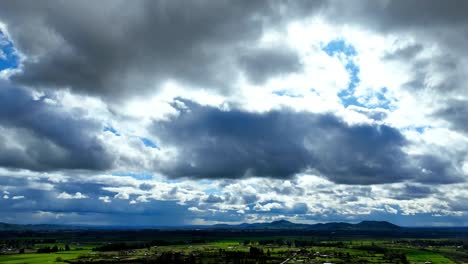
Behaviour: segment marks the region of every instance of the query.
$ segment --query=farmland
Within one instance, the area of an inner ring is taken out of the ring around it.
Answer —
[[[404,238],[399,234],[390,235],[384,232],[373,232],[363,235],[349,234],[345,232],[339,232],[332,235],[326,232],[300,232],[275,230],[271,231],[208,230],[76,230],[74,231],[39,231],[3,232],[0,240],[1,248],[0,263],[12,264],[33,263],[189,263],[205,264],[214,263],[359,263],[428,263],[438,264],[468,263],[467,239],[464,233],[457,237],[450,233],[444,237],[422,237],[421,232],[409,233],[417,238]]]

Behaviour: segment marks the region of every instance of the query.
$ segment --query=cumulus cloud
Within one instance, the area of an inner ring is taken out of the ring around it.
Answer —
[[[468,91],[464,81],[468,69],[466,65],[468,54],[465,48],[468,44],[467,31],[468,17],[464,14],[468,8],[468,2],[460,0],[441,1],[431,0],[422,2],[415,0],[409,1],[361,1],[357,4],[344,1],[338,1],[327,7],[327,16],[334,18],[328,21],[335,23],[344,23],[361,26],[383,35],[390,35],[397,36],[396,49],[386,53],[383,57],[384,61],[389,60],[396,62],[405,69],[405,75],[409,76],[403,87],[410,90],[408,96],[415,96],[420,105],[430,103],[429,115],[448,122],[456,129],[460,129],[465,132],[463,113],[467,112],[468,99],[464,96]]]
[[[108,169],[112,166],[113,158],[106,150],[97,136],[102,127],[91,119],[85,117],[78,112],[66,112],[61,108],[47,103],[47,98],[34,99],[27,91],[13,87],[5,81],[0,81],[0,88],[0,144],[0,165],[8,167],[37,170],[79,169],[100,170]]]
[[[223,198],[217,195],[210,194],[208,197],[203,200],[206,203],[218,203],[223,202]]]
[[[84,199],[88,198],[88,196],[83,194],[79,192],[74,193],[76,194],[70,194],[65,192],[61,192],[57,197],[59,199]]]
[[[333,1],[323,2],[297,1],[286,4],[281,1],[256,2],[246,1],[141,1],[130,3],[124,1],[30,2],[20,0],[0,3],[0,192],[0,221],[19,221],[100,224],[138,223],[143,224],[175,224],[200,223],[269,221],[287,218],[294,221],[356,221],[364,219],[394,219],[398,223],[437,224],[443,222],[466,225],[466,182],[468,170],[468,100],[465,82],[468,70],[467,3],[461,0],[437,1]]]
[[[314,171],[337,183],[358,184],[367,184],[395,182],[424,176],[424,181],[436,181],[441,174],[450,179],[456,176],[448,173],[451,167],[435,157],[423,155],[411,157],[401,149],[407,145],[405,137],[397,130],[389,126],[365,124],[357,125],[349,125],[339,118],[331,114],[316,114],[304,112],[295,112],[288,109],[277,110],[265,113],[253,113],[236,110],[224,111],[215,107],[202,106],[193,102],[180,99],[186,107],[179,109],[180,113],[169,120],[154,122],[153,131],[162,142],[177,149],[177,153],[173,159],[160,164],[160,168],[165,174],[174,177],[215,178],[239,178],[251,176],[258,176],[278,178],[289,178],[299,173],[309,170]],[[427,174],[422,173],[418,170],[426,169]]]
[[[110,203],[111,201],[110,197],[108,196],[102,196],[98,198],[100,199],[98,200],[100,200],[106,203]]]
[[[285,68],[296,68],[298,58],[293,51],[286,53],[282,48],[263,50],[251,50],[244,48],[254,46],[266,28],[279,23],[302,7],[294,5],[286,6],[278,1],[261,3],[245,1],[218,1],[214,3],[199,0],[190,2],[176,1],[140,1],[131,5],[123,1],[104,1],[98,4],[88,1],[77,3],[67,2],[53,3],[56,7],[51,10],[49,1],[33,3],[19,2],[3,3],[0,13],[0,19],[9,26],[8,31],[18,49],[26,55],[21,72],[11,78],[28,86],[70,88],[81,93],[103,95],[108,97],[122,95],[133,96],[135,91],[142,92],[152,90],[166,80],[175,79],[190,86],[199,87],[224,92],[234,89],[231,85],[239,75],[239,68],[244,66],[249,70],[255,68],[260,77],[253,77],[257,82]],[[314,5],[309,4],[308,10],[315,10]],[[82,19],[84,13],[88,19]],[[248,71],[248,76],[254,76]]]

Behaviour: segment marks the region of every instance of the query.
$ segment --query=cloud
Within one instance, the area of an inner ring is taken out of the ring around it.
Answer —
[[[410,200],[429,197],[430,196],[435,193],[437,193],[437,190],[435,190],[429,186],[419,185],[409,184],[405,184],[403,187],[399,186],[396,188],[391,188],[390,191],[390,195],[393,199],[402,200]]]
[[[298,54],[286,47],[276,47],[274,48],[261,48],[254,50],[247,50],[244,55],[241,55],[239,59],[241,67],[243,67],[245,73],[250,81],[255,84],[262,83],[266,81],[269,77],[273,76],[277,77],[283,75],[293,72],[298,72],[302,68]]]
[[[79,112],[68,112],[61,108],[48,103],[46,97],[35,99],[26,91],[12,86],[4,81],[0,81],[0,165],[6,167],[41,170],[78,169],[103,170],[111,167],[114,159],[107,151],[96,135],[101,130],[101,126],[91,119],[85,117]]]
[[[206,203],[219,203],[223,202],[223,198],[217,195],[210,194],[207,198],[203,200]]]
[[[51,183],[58,175],[14,170],[0,175],[0,186],[9,190],[9,200],[0,200],[1,211],[0,217],[4,222],[14,216],[17,222],[25,222],[21,217],[29,215],[28,222],[55,222],[54,217],[70,223],[94,223],[118,225],[124,223],[135,225],[177,224],[197,218],[207,221],[236,222],[245,222],[270,221],[280,217],[297,221],[358,221],[364,219],[384,219],[389,216],[398,223],[427,223],[431,218],[420,218],[420,213],[441,215],[440,219],[456,221],[463,217],[463,200],[466,184],[454,184],[432,188],[430,192],[408,198],[401,199],[404,194],[400,194],[405,185],[422,187],[430,185],[399,183],[368,186],[355,186],[336,184],[320,177],[309,175],[300,175],[294,180],[289,180],[258,178],[249,178],[238,180],[217,180],[207,185],[199,181],[179,180],[168,183],[137,179],[129,177],[106,175],[91,177],[79,173],[63,177],[63,181],[54,183],[53,189],[38,189],[38,185],[32,182]],[[70,191],[70,185],[85,186],[87,199],[57,199],[58,194],[65,193],[69,196],[78,196],[76,191]],[[211,190],[213,186],[218,186],[215,197],[222,198],[222,202],[210,203],[202,202],[201,198],[210,196],[201,192]],[[157,183],[152,191],[142,191],[139,186],[145,183]],[[129,194],[129,199],[112,199],[118,190]],[[390,207],[398,211],[396,217],[389,215]],[[11,200],[11,196],[26,195],[24,199]],[[425,192],[416,190],[408,189],[408,192]],[[401,216],[405,214],[409,217],[405,221]],[[168,192],[173,192],[172,196],[164,196]],[[39,219],[36,212],[42,212]],[[113,191],[105,191],[106,186]],[[284,192],[287,187],[292,190]],[[306,191],[292,191],[302,189]]]
[[[297,1],[286,4],[281,1],[256,2],[242,1],[139,1],[135,3],[112,1],[51,2],[47,1],[30,3],[17,1],[0,3],[0,221],[117,224],[167,225],[197,223],[270,221],[280,219],[309,222],[328,221],[391,220],[401,224],[437,224],[443,222],[466,225],[466,206],[468,97],[465,82],[468,70],[466,2],[453,0],[441,2],[435,0],[419,1]]]
[[[379,1],[365,0],[356,4],[352,4],[346,1],[340,1],[332,2],[328,7],[328,15],[335,16],[335,22],[340,23],[346,22],[353,23],[353,22],[362,24],[369,28],[374,28],[386,32],[394,30],[410,30],[426,28],[430,25],[441,27],[463,26],[468,20],[464,12],[468,7],[468,4],[462,0],[450,0],[442,3],[436,0],[430,0],[423,3],[417,0],[401,1]],[[435,32],[438,28],[433,29]]]
[[[367,184],[396,182],[416,178],[423,176],[415,163],[427,168],[428,173],[424,175],[426,181],[437,180],[438,175],[447,175],[446,170],[449,166],[433,157],[433,162],[426,162],[432,157],[423,155],[411,157],[401,149],[407,145],[405,137],[397,130],[389,126],[367,124],[349,125],[339,118],[330,114],[317,114],[305,112],[295,112],[288,109],[276,110],[265,113],[252,113],[234,109],[224,111],[215,107],[203,106],[193,102],[180,99],[187,108],[179,108],[180,113],[169,120],[154,122],[152,131],[167,147],[176,147],[176,153],[174,158],[159,165],[162,172],[172,177],[185,177],[214,179],[223,178],[240,178],[252,176],[279,178],[286,179],[305,171],[314,171],[337,183],[358,184]]]
[[[100,199],[99,200],[103,201],[105,203],[110,203],[111,201],[110,197],[108,196],[102,196],[98,198]]]
[[[468,133],[468,100],[458,100],[454,99],[447,102],[447,105],[440,109],[435,112],[434,116],[441,118],[449,122],[451,126],[455,129],[460,131],[464,133]]]
[[[115,199],[128,200],[130,197],[128,193],[122,192],[117,193],[114,197]]]
[[[57,197],[59,199],[85,199],[89,197],[79,192],[74,193],[76,194],[70,194],[65,192],[61,192]]]
[[[465,81],[468,70],[467,65],[468,52],[465,48],[468,44],[467,32],[468,18],[465,13],[468,8],[468,2],[461,0],[451,0],[442,2],[435,0],[423,1],[412,0],[408,1],[361,1],[357,4],[344,1],[330,2],[324,14],[328,22],[338,25],[342,23],[352,26],[357,26],[376,33],[382,36],[394,36],[394,43],[387,45],[390,49],[382,57],[382,63],[396,63],[395,67],[400,67],[407,80],[402,86],[407,91],[402,91],[406,97],[415,97],[415,105],[430,105],[427,110],[428,117],[448,121],[456,129],[463,129],[463,113],[467,111],[463,105],[468,105],[468,101],[464,96],[468,91]]]
[[[256,81],[265,79],[270,74],[276,74],[281,69],[295,67],[297,58],[292,51],[286,54],[281,48],[265,50],[252,50],[243,48],[254,46],[266,28],[279,24],[291,15],[295,15],[302,6],[292,5],[285,6],[278,2],[221,1],[211,2],[198,0],[187,2],[182,1],[139,1],[130,5],[123,1],[104,1],[98,4],[88,1],[76,3],[70,2],[54,3],[55,8],[51,9],[49,2],[27,3],[12,2],[2,4],[0,18],[8,27],[8,31],[16,47],[26,56],[20,73],[12,77],[17,82],[35,87],[46,87],[69,88],[80,93],[101,95],[108,97],[131,96],[152,91],[165,81],[175,79],[182,83],[223,93],[236,88],[231,86],[239,75],[238,54],[242,53],[249,71],[254,65],[263,64],[256,70],[262,77],[255,77]],[[312,13],[316,8],[310,3],[308,8]],[[270,64],[258,60],[267,58]],[[82,19],[84,13],[88,19]]]

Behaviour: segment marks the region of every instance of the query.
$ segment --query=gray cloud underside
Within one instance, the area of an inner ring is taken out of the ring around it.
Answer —
[[[176,146],[178,154],[174,160],[161,163],[159,168],[166,174],[173,177],[216,178],[235,178],[253,176],[259,176],[279,178],[287,178],[299,173],[307,171],[316,172],[337,183],[354,184],[369,184],[395,182],[412,179],[416,181],[433,182],[452,182],[460,180],[460,176],[452,164],[429,155],[411,156],[401,150],[407,145],[406,139],[397,129],[384,125],[348,125],[332,114],[317,114],[302,112],[294,112],[287,109],[259,114],[236,110],[224,111],[214,107],[202,106],[188,100],[181,100],[187,108],[179,108],[180,114],[167,121],[154,122],[153,129],[154,133],[167,146]]]
[[[297,56],[294,52],[285,52],[282,47],[267,49],[253,49],[254,44],[262,35],[267,25],[281,24],[284,17],[293,16],[303,8],[298,4],[285,6],[278,1],[260,2],[242,1],[138,1],[129,6],[127,1],[92,1],[70,2],[65,1],[55,2],[44,1],[38,2],[17,1],[1,3],[0,19],[5,22],[16,47],[28,57],[24,63],[22,72],[12,77],[15,81],[35,87],[58,88],[68,87],[78,92],[111,97],[134,95],[136,91],[143,92],[155,89],[155,85],[169,79],[175,79],[182,83],[224,93],[235,88],[230,85],[242,72],[257,81],[261,81],[270,75],[276,74],[281,70],[298,71],[300,67]],[[253,67],[259,75],[254,78],[251,71]],[[310,5],[310,10],[314,10],[314,5]]]
[[[436,36],[439,29],[455,34],[466,22],[466,1],[426,1],[423,6],[417,1],[362,1],[357,4],[341,1],[318,4],[299,2],[286,7],[275,1],[260,4],[247,1],[207,3],[203,1],[180,2],[176,1],[143,1],[128,7],[124,2],[102,2],[98,5],[88,2],[55,2],[53,6],[47,1],[34,3],[16,1],[1,3],[0,18],[6,24],[16,47],[27,56],[22,71],[13,77],[14,81],[36,87],[69,87],[74,91],[96,95],[115,96],[134,94],[154,88],[153,83],[172,78],[194,85],[223,91],[236,88],[229,85],[240,71],[254,82],[262,82],[270,75],[301,70],[297,55],[281,47],[268,49],[250,47],[262,34],[268,25],[278,25],[287,20],[288,15],[294,18],[309,16],[319,9],[323,16],[367,26],[381,32],[404,31],[418,32],[423,29],[426,36]],[[225,128],[215,132],[209,130],[215,124],[204,115],[195,116],[195,110],[191,115],[193,124],[179,119],[154,131],[166,144],[181,145],[179,140],[185,140],[186,146],[180,146],[180,155],[191,162],[178,161],[173,164],[162,164],[162,170],[172,176],[185,175],[199,177],[236,177],[252,175],[286,177],[308,169],[316,170],[338,182],[356,183],[360,176],[365,183],[390,182],[411,179],[435,180],[434,174],[446,175],[440,181],[453,182],[459,177],[458,172],[451,163],[431,156],[409,157],[400,149],[407,144],[402,135],[394,129],[385,126],[377,127],[370,126],[350,127],[331,115],[319,116],[304,113],[276,112],[260,115],[237,112],[218,114]],[[111,167],[109,157],[92,136],[81,132],[97,125],[86,122],[81,123],[73,117],[64,117],[45,106],[37,119],[46,119],[46,115],[59,115],[58,121],[80,128],[63,131],[40,127],[43,123],[13,121],[4,116],[2,126],[4,130],[3,143],[8,134],[20,135],[29,147],[19,150],[3,145],[2,163],[6,166],[36,169],[59,168],[85,168],[102,169]],[[415,61],[415,80],[407,85],[413,88],[425,88],[424,80],[430,74],[425,69],[433,65],[452,73],[458,64],[446,64],[447,59],[439,58],[436,62],[415,59],[425,45],[416,44],[389,55],[387,59]],[[455,107],[438,112],[439,116],[461,128],[464,120],[449,113],[466,113],[466,101],[462,100]],[[182,132],[174,130],[178,125],[182,129],[200,129],[196,137],[208,135],[207,145],[198,145],[186,139]],[[460,73],[435,88],[440,92],[464,89],[459,85]],[[231,118],[242,124],[251,135],[242,132],[237,136],[224,131],[236,128],[224,118]],[[462,51],[448,38],[439,42],[457,52]],[[429,175],[421,175],[419,170],[422,165],[429,168]],[[72,134],[80,143],[73,143],[62,134]],[[286,124],[288,132],[277,128],[278,124]],[[426,22],[434,26],[426,35]],[[376,116],[371,118],[379,119],[386,115],[383,111]],[[229,168],[224,173],[220,170],[225,164]],[[265,122],[265,127],[258,126],[256,122]],[[26,115],[18,110],[13,115]],[[357,150],[359,155],[350,154]]]
[[[462,132],[468,133],[468,101],[464,100],[460,100],[452,99],[454,100],[449,100],[447,105],[433,114],[437,117],[440,117],[446,120],[452,124],[453,128]]]
[[[0,166],[36,170],[82,169],[101,170],[110,168],[113,160],[96,136],[102,129],[100,125],[92,120],[85,118],[79,113],[68,113],[59,107],[45,103],[45,98],[35,99],[25,91],[11,86],[4,82],[0,82]]]
[[[313,2],[303,1],[285,4],[278,1],[259,2],[243,1],[218,1],[214,3],[205,1],[140,1],[129,6],[126,1],[102,1],[98,4],[91,1],[69,2],[65,1],[55,2],[43,1],[31,3],[27,1],[1,2],[0,20],[6,24],[16,47],[27,56],[21,72],[12,77],[15,81],[37,88],[70,88],[76,92],[104,96],[108,98],[125,98],[152,92],[158,85],[169,79],[175,79],[184,84],[223,93],[236,90],[232,83],[242,74],[255,83],[261,83],[270,76],[302,70],[297,54],[282,47],[252,48],[266,30],[292,20],[308,17],[318,13],[332,23],[358,25],[386,34],[401,33],[412,33],[420,42],[387,55],[387,59],[401,60],[413,65],[414,78],[407,83],[407,87],[414,92],[422,90],[432,90],[441,95],[468,92],[464,83],[467,70],[463,68],[468,42],[468,2],[460,0],[439,1],[435,0],[423,1],[412,0],[408,1],[361,1],[357,3],[346,1]],[[445,51],[445,55],[428,60],[415,58],[429,43],[437,43]],[[429,87],[433,69],[443,74],[442,81]],[[452,103],[448,100],[441,102],[448,106]],[[468,105],[468,101],[463,98],[463,104]],[[453,123],[457,127],[463,124]]]
[[[16,47],[28,57],[23,63],[23,71],[12,77],[15,81],[37,88],[70,88],[76,92],[103,96],[107,98],[125,98],[152,92],[165,80],[174,79],[184,84],[223,93],[236,90],[232,83],[242,74],[255,83],[260,83],[270,76],[302,70],[297,55],[283,47],[251,48],[266,30],[292,20],[308,17],[318,13],[330,22],[340,24],[359,25],[383,34],[410,33],[420,42],[387,56],[413,64],[414,78],[406,84],[409,89],[417,91],[423,89],[434,90],[442,96],[448,93],[467,92],[464,80],[466,75],[465,62],[459,60],[467,56],[466,49],[468,42],[468,2],[461,0],[439,1],[435,0],[423,1],[360,1],[356,3],[347,1],[314,2],[302,1],[285,4],[279,1],[256,2],[248,1],[219,1],[214,2],[201,1],[139,1],[130,5],[125,1],[100,1],[98,5],[92,1],[72,2],[68,1],[50,2],[11,1],[0,3],[0,20],[6,24]],[[447,53],[442,57],[426,60],[414,58],[429,43],[437,43]],[[434,87],[427,87],[432,74],[430,68],[443,73],[443,80]],[[443,103],[449,105],[449,101]]]

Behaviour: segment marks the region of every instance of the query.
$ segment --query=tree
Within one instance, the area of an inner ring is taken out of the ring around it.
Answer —
[[[407,259],[405,254],[402,254],[400,257],[400,259],[401,263],[406,264],[408,264],[409,263]]]
[[[59,250],[58,251],[58,246],[56,245],[54,245],[51,250],[51,252],[58,252]]]

